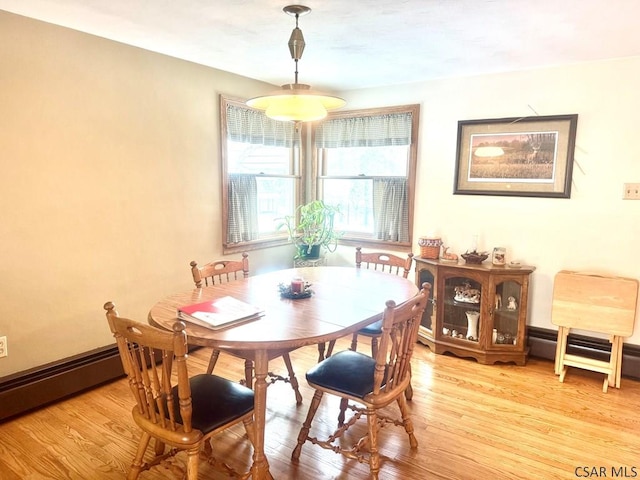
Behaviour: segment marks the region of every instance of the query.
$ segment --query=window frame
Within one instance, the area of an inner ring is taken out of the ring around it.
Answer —
[[[407,173],[408,217],[408,242],[404,242],[384,240],[379,240],[366,235],[351,234],[341,237],[339,243],[343,245],[373,247],[389,249],[400,247],[404,248],[412,246],[417,172],[417,155],[420,108],[418,104],[350,110],[343,110],[329,113],[323,121],[335,119],[386,115],[384,114],[412,113],[411,142],[409,146],[409,153],[407,161]],[[326,163],[321,153],[322,149],[315,146],[315,129],[311,132],[312,164],[312,186],[311,191],[315,193],[315,198],[322,199],[322,180],[326,178],[331,179],[340,177],[323,175]]]
[[[244,100],[236,98],[220,95],[220,149],[222,224],[221,233],[223,250],[223,254],[230,254],[289,244],[289,240],[286,232],[279,233],[253,240],[231,243],[227,241],[229,217],[229,183],[228,152],[227,105],[233,105],[262,113],[264,112],[247,106]],[[301,131],[296,131],[298,138],[298,148],[292,147],[291,160],[293,175],[279,175],[280,178],[292,178],[294,182],[294,197],[296,206],[302,203],[305,191],[303,182],[306,169],[305,160],[305,138]]]

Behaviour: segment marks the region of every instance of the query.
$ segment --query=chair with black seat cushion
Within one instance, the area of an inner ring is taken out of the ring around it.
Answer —
[[[356,268],[365,268],[402,276],[407,279],[413,263],[413,253],[408,253],[406,259],[393,254],[378,252],[365,253],[361,251],[361,247],[356,247],[356,258],[355,262]],[[358,336],[370,337],[371,347],[372,356],[376,356],[378,345],[378,341],[381,334],[381,321],[378,321],[364,327],[353,334],[350,350],[357,351]],[[335,345],[335,340],[329,343],[327,351],[327,357],[331,356]],[[411,386],[407,391],[407,399],[411,400],[413,392]]]
[[[247,253],[242,253],[242,260],[222,260],[210,262],[200,268],[195,260],[190,262],[192,276],[196,288],[223,283],[249,277],[249,261]],[[281,376],[269,371],[269,385],[276,381],[282,381],[290,384],[294,392],[297,404],[302,404],[302,398],[289,354],[290,350],[272,352],[269,361],[280,356],[284,361],[288,376]],[[255,362],[252,351],[225,349],[225,353],[232,355],[245,361],[245,377],[243,381],[247,387],[252,388]],[[207,373],[212,374],[220,354],[220,349],[213,349],[207,369]]]
[[[383,425],[392,424],[403,426],[408,436],[411,448],[416,448],[417,444],[404,393],[410,384],[411,374],[410,363],[422,315],[428,301],[431,284],[425,283],[415,297],[399,305],[391,300],[387,301],[383,316],[380,344],[375,358],[352,350],[342,351],[320,362],[306,373],[306,377],[309,384],[315,391],[307,416],[299,433],[296,446],[292,453],[292,460],[298,461],[302,447],[307,441],[370,466],[371,478],[378,479],[380,467],[380,455],[378,449],[378,431]],[[340,407],[354,412],[350,419],[339,426],[335,432],[325,440],[310,436],[312,422],[325,393],[341,397]],[[363,415],[367,417],[368,433],[350,446],[346,445],[347,439],[344,435]],[[391,416],[388,411],[380,411],[394,402],[398,404],[400,419]]]
[[[187,364],[187,339],[184,322],[176,322],[172,331],[163,330],[135,321],[120,317],[112,301],[104,305],[109,326],[115,338],[124,370],[135,401],[131,416],[142,432],[136,454],[127,476],[129,480],[137,479],[141,472],[156,467],[169,469],[189,480],[197,480],[200,455],[206,456],[208,463],[221,471],[229,473],[235,470],[214,457],[210,440],[212,436],[239,423],[243,423],[252,446],[255,438],[254,419],[254,394],[252,390],[239,384],[214,375],[204,374],[189,376]],[[144,461],[151,438],[155,440],[153,457]],[[174,458],[178,452],[186,452],[186,466]],[[248,469],[244,473],[234,472],[246,478],[250,474]]]
[[[408,278],[412,266],[413,258],[413,253],[408,253],[406,259],[392,254],[375,252],[371,253],[363,253],[360,247],[356,247],[356,268],[362,268],[363,263],[366,268],[403,276],[403,278]],[[376,355],[378,343],[378,339],[381,333],[381,322],[377,322],[363,328],[353,335],[351,349],[355,351],[357,347],[358,335],[370,337],[371,341],[372,356]]]

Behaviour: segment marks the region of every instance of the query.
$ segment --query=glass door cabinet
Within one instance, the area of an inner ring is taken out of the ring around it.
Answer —
[[[448,352],[458,356],[475,358],[479,363],[513,362],[519,365],[525,365],[527,356],[526,327],[529,278],[535,267],[526,266],[516,269],[488,264],[466,264],[448,263],[438,260],[416,258],[416,282],[419,286],[426,281],[432,283],[433,300],[430,309],[424,314],[419,333],[419,341],[427,345],[437,354]]]

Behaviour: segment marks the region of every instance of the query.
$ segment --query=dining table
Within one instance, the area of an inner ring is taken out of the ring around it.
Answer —
[[[272,479],[264,449],[266,414],[268,361],[272,352],[290,350],[309,345],[319,345],[349,335],[381,318],[387,300],[393,300],[399,304],[418,294],[418,288],[413,282],[400,276],[364,268],[329,266],[319,266],[281,270],[258,274],[239,280],[194,289],[170,295],[158,302],[149,310],[148,323],[169,330],[177,320],[177,310],[181,307],[229,296],[259,307],[265,314],[250,321],[219,329],[212,329],[185,321],[189,345],[194,345],[219,349],[245,350],[252,351],[255,359],[254,406],[255,439],[251,475],[253,480]],[[282,296],[282,289],[286,292],[293,279],[301,278],[307,283],[310,296],[289,298]]]

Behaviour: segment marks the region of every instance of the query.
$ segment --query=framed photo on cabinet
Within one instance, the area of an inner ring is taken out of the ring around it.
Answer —
[[[570,198],[571,183],[577,125],[577,114],[565,115],[458,121],[458,130],[454,194]]]

